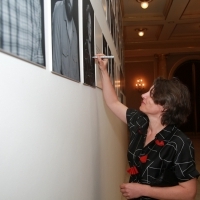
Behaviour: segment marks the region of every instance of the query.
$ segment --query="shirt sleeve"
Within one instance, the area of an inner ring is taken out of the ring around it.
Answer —
[[[128,108],[126,112],[127,126],[128,124],[129,131],[133,130],[133,129],[135,126],[135,124],[134,124],[138,117],[138,112],[139,111]]]
[[[177,177],[179,182],[182,182],[187,181],[194,178],[198,178],[199,177],[199,173],[196,168],[194,156],[194,148],[191,140],[188,138],[185,139],[177,136],[178,140],[177,154],[176,155],[174,162],[174,167],[175,173]]]
[[[126,114],[127,123],[129,131],[130,131],[130,136],[132,140],[136,135],[138,132],[141,133],[142,133],[143,129],[148,125],[148,119],[146,115],[138,110],[128,108]]]

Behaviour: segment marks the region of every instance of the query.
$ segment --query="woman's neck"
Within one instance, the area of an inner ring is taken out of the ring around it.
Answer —
[[[161,121],[156,120],[158,121],[151,122],[153,121],[149,121],[149,126],[147,130],[147,133],[146,138],[144,143],[144,147],[145,146],[155,139],[156,135],[167,126],[163,126],[160,122]]]
[[[166,125],[162,125],[161,121],[161,117],[149,117],[149,126],[147,132],[148,134],[148,132],[152,135],[156,135],[158,133],[163,129],[167,126]]]

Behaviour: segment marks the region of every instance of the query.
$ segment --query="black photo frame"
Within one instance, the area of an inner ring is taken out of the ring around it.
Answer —
[[[90,0],[84,0],[83,3],[83,60],[84,68],[83,66],[84,76],[84,84],[94,87],[95,87],[95,61],[92,57],[94,56],[94,11],[92,6]]]

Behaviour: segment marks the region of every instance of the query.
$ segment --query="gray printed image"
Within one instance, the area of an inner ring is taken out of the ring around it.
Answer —
[[[93,58],[92,57],[94,54],[94,11],[91,4],[89,0],[85,0],[83,3],[83,25],[84,23],[83,30],[83,48],[84,66],[84,83],[93,87],[95,87],[95,62]]]
[[[21,1],[13,0],[0,0],[0,49],[4,52],[8,53],[21,58],[41,65],[45,65],[44,48],[44,40],[43,7],[43,0],[25,0]]]
[[[78,0],[64,0],[58,1],[52,0],[51,4],[52,8],[52,38],[53,68],[53,72],[78,82],[80,81],[80,71],[79,54],[79,50],[78,27]]]

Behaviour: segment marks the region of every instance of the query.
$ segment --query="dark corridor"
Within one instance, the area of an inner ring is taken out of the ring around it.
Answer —
[[[200,60],[190,60],[183,63],[178,67],[174,73],[174,77],[176,77],[184,83],[189,89],[191,96],[191,101],[192,111],[189,117],[188,116],[188,121],[183,125],[180,127],[182,131],[188,134],[193,135],[200,135]]]

